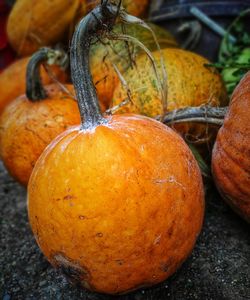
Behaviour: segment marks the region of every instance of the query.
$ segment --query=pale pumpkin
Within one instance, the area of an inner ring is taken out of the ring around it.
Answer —
[[[131,42],[127,44],[123,41],[115,40],[111,41],[107,39],[103,39],[103,43],[99,42],[93,45],[90,52],[90,63],[93,80],[96,86],[98,98],[103,103],[106,108],[109,108],[114,91],[119,82],[119,78],[113,65],[114,63],[122,74],[128,69],[132,67],[131,62],[131,58],[136,59],[143,51],[140,47]],[[114,28],[114,32],[117,36],[122,33],[122,26],[124,26],[125,34],[137,38],[142,43],[151,51],[157,50],[157,45],[150,30],[144,28],[138,25],[127,24],[129,25],[117,24]],[[177,44],[174,38],[169,32],[162,28],[151,23],[148,23],[149,27],[153,30],[155,34],[160,47],[162,48],[171,47],[177,47]]]
[[[198,106],[208,104],[215,106],[225,106],[227,103],[227,96],[225,88],[220,76],[214,69],[203,66],[209,62],[200,55],[185,50],[174,48],[166,48],[161,51],[163,60],[167,75],[167,80],[162,83],[167,86],[165,103],[159,89],[160,84],[158,82],[151,63],[145,54],[139,57],[136,61],[136,68],[128,70],[124,75],[131,92],[131,102],[121,107],[116,113],[125,113],[130,112],[137,113],[152,117],[163,114],[164,112],[189,106]],[[198,139],[204,137],[206,127],[204,126],[185,124],[175,126],[183,135],[187,134],[192,135]],[[113,95],[113,106],[117,105],[127,98],[127,93],[120,82],[116,88]],[[155,59],[160,80],[163,78],[160,58],[161,56],[160,51],[154,51],[153,55]]]
[[[246,220],[250,223],[250,125],[249,121],[250,109],[250,72],[248,72],[242,79],[234,91],[230,104],[228,112],[225,118],[223,126],[219,130],[213,150],[212,157],[212,171],[216,185],[222,196],[230,206]]]
[[[28,65],[27,88],[27,94],[19,97],[11,102],[4,110],[0,118],[0,156],[6,168],[13,177],[23,185],[27,185],[31,173],[37,159],[49,143],[60,133],[68,128],[69,126],[79,124],[80,118],[76,102],[74,99],[74,88],[70,85],[64,86],[70,93],[66,93],[58,84],[48,86],[44,89],[40,81],[39,74],[39,65],[44,61],[47,49],[43,49],[33,55]]]
[[[196,162],[185,142],[174,131],[157,121],[140,115],[117,115],[104,118],[100,113],[94,85],[91,80],[89,66],[89,50],[91,41],[111,28],[116,18],[116,6],[104,1],[102,7],[98,6],[94,11],[82,20],[74,35],[71,45],[71,71],[82,119],[82,124],[63,133],[48,146],[37,162],[30,178],[28,189],[28,208],[30,224],[39,246],[50,263],[79,285],[92,291],[110,294],[118,294],[159,283],[175,272],[191,252],[201,228],[204,210],[204,196],[201,175]]]

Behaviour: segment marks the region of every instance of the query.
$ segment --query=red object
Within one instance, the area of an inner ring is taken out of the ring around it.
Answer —
[[[15,58],[15,53],[10,46],[8,42],[8,40],[6,32],[6,26],[9,10],[10,12],[10,7],[6,4],[4,0],[0,0],[0,71],[1,71],[11,63]]]

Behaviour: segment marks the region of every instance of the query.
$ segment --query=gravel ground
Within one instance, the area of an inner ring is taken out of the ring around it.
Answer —
[[[1,211],[0,224],[0,296],[2,300],[19,299],[42,299],[99,300],[115,299],[128,300],[139,300],[143,299],[150,300],[166,300],[170,299],[181,300],[197,299],[208,300],[241,300],[250,299],[250,242],[249,225],[243,221],[237,216],[221,201],[219,196],[214,191],[207,199],[206,215],[203,230],[191,256],[176,274],[162,284],[150,289],[139,291],[125,296],[113,297],[90,293],[71,286],[64,277],[52,268],[38,249],[28,224],[26,208],[26,191],[11,179],[0,162],[0,207]]]

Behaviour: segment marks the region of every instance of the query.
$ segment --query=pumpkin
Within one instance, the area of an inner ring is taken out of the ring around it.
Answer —
[[[91,57],[90,62],[93,80],[96,86],[98,97],[105,107],[109,108],[113,93],[115,88],[119,82],[119,78],[113,66],[114,63],[122,74],[131,67],[130,60],[130,54],[134,59],[143,51],[138,47],[129,42],[130,53],[126,43],[118,40],[110,41],[107,38],[103,40],[104,44],[99,42],[91,47],[90,56]],[[148,49],[152,51],[157,49],[157,46],[150,31],[138,25],[128,24],[125,28],[126,34],[136,38],[145,45]],[[168,31],[158,26],[151,23],[148,24],[155,34],[158,42],[161,48],[170,47],[176,47],[177,43]],[[115,34],[122,34],[122,24],[117,24],[114,29]]]
[[[7,33],[9,41],[12,46],[20,56],[26,56],[31,54],[43,46],[48,46],[53,45],[63,39],[65,33],[68,29],[73,20],[80,5],[79,0],[32,0],[34,1],[26,0],[17,0],[15,3],[10,13],[7,24]],[[20,23],[20,16],[22,20]]]
[[[32,0],[17,0],[13,7],[8,18],[7,29],[8,38],[12,46],[20,56],[26,56],[32,54],[41,47],[54,45],[64,39],[65,35],[68,36],[68,30],[78,22],[79,17],[82,17],[100,1],[78,0]],[[144,14],[148,6],[148,0],[125,0],[123,4],[128,11],[134,15],[139,15]],[[20,16],[22,16],[22,22],[20,22]]]
[[[128,13],[135,16],[140,16],[145,15],[149,5],[150,0],[123,0],[122,3],[123,6]],[[82,4],[81,5],[81,16],[83,16],[87,14],[89,12],[96,6],[101,2],[98,0],[80,0]]]
[[[208,61],[200,55],[185,50],[174,48],[166,48],[161,51],[167,74],[167,81],[163,83],[167,86],[166,104],[163,100],[158,88],[159,84],[157,80],[150,61],[145,54],[139,57],[136,62],[136,68],[128,70],[124,75],[131,92],[131,102],[119,108],[118,113],[125,113],[129,112],[138,113],[152,117],[163,114],[165,110],[169,111],[190,106],[198,106],[206,104],[217,106],[225,106],[227,103],[227,94],[223,83],[218,73],[204,66]],[[197,140],[204,137],[206,126],[202,125],[198,125],[183,124],[174,126],[180,132],[185,135],[193,136]],[[128,95],[120,82],[116,88],[113,95],[113,105],[115,106],[122,102]],[[161,74],[161,55],[159,51],[152,52],[157,65],[158,74]],[[162,81],[163,77],[159,76]]]
[[[28,211],[30,224],[38,244],[44,254],[53,266],[59,269],[73,281],[92,291],[110,294],[118,294],[159,283],[174,273],[191,252],[201,228],[204,210],[204,196],[201,175],[195,159],[187,146],[180,136],[160,122],[146,117],[132,114],[103,117],[100,112],[94,85],[91,79],[89,67],[89,50],[91,42],[97,37],[101,38],[114,24],[117,13],[117,7],[104,1],[102,5],[96,8],[81,21],[74,35],[71,45],[71,72],[82,119],[82,124],[67,130],[55,139],[45,150],[37,162],[31,176],[28,187]]]
[[[0,95],[0,115],[7,104],[21,95],[25,93],[26,85],[26,71],[27,65],[31,57],[26,57],[17,60],[5,69],[0,73],[0,86],[2,87]],[[67,74],[60,66],[56,65],[52,65],[48,67],[52,70],[51,71],[57,80],[61,82],[66,82],[68,78]],[[46,71],[42,65],[41,67],[40,73],[41,75],[41,79],[44,85],[46,85],[53,82],[53,80]]]
[[[234,91],[227,114],[225,118],[223,126],[219,130],[213,150],[212,155],[212,171],[215,182],[221,194],[230,206],[246,220],[250,223],[250,127],[249,123],[250,105],[250,72],[248,72],[242,79]]]
[[[20,96],[6,107],[0,118],[0,156],[9,173],[18,181],[22,184],[26,186],[28,182],[31,173],[36,161],[44,149],[50,142],[54,138],[60,133],[72,125],[78,124],[80,120],[77,104],[73,97],[61,90],[60,86],[56,84],[49,85],[43,88],[39,78],[39,65],[45,60],[48,55],[50,56],[52,50],[46,49],[42,49],[33,55],[27,67],[27,96]],[[73,94],[73,87],[69,85],[65,87]]]

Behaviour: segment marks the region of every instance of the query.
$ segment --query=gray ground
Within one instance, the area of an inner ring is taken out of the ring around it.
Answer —
[[[179,300],[199,299],[206,300],[237,300],[250,299],[250,243],[249,226],[237,216],[222,202],[217,194],[213,193],[208,197],[205,221],[204,227],[197,244],[191,256],[177,273],[164,283],[151,289],[141,291],[125,296],[116,297],[116,299],[128,300],[132,299],[139,300],[143,299],[162,300],[172,299]],[[114,297],[88,293],[72,286],[49,265],[37,247],[28,224],[26,209],[26,190],[10,179],[0,162],[0,207],[1,211],[0,222],[1,226],[0,257],[0,297],[5,300],[14,299],[61,299],[106,300]]]

